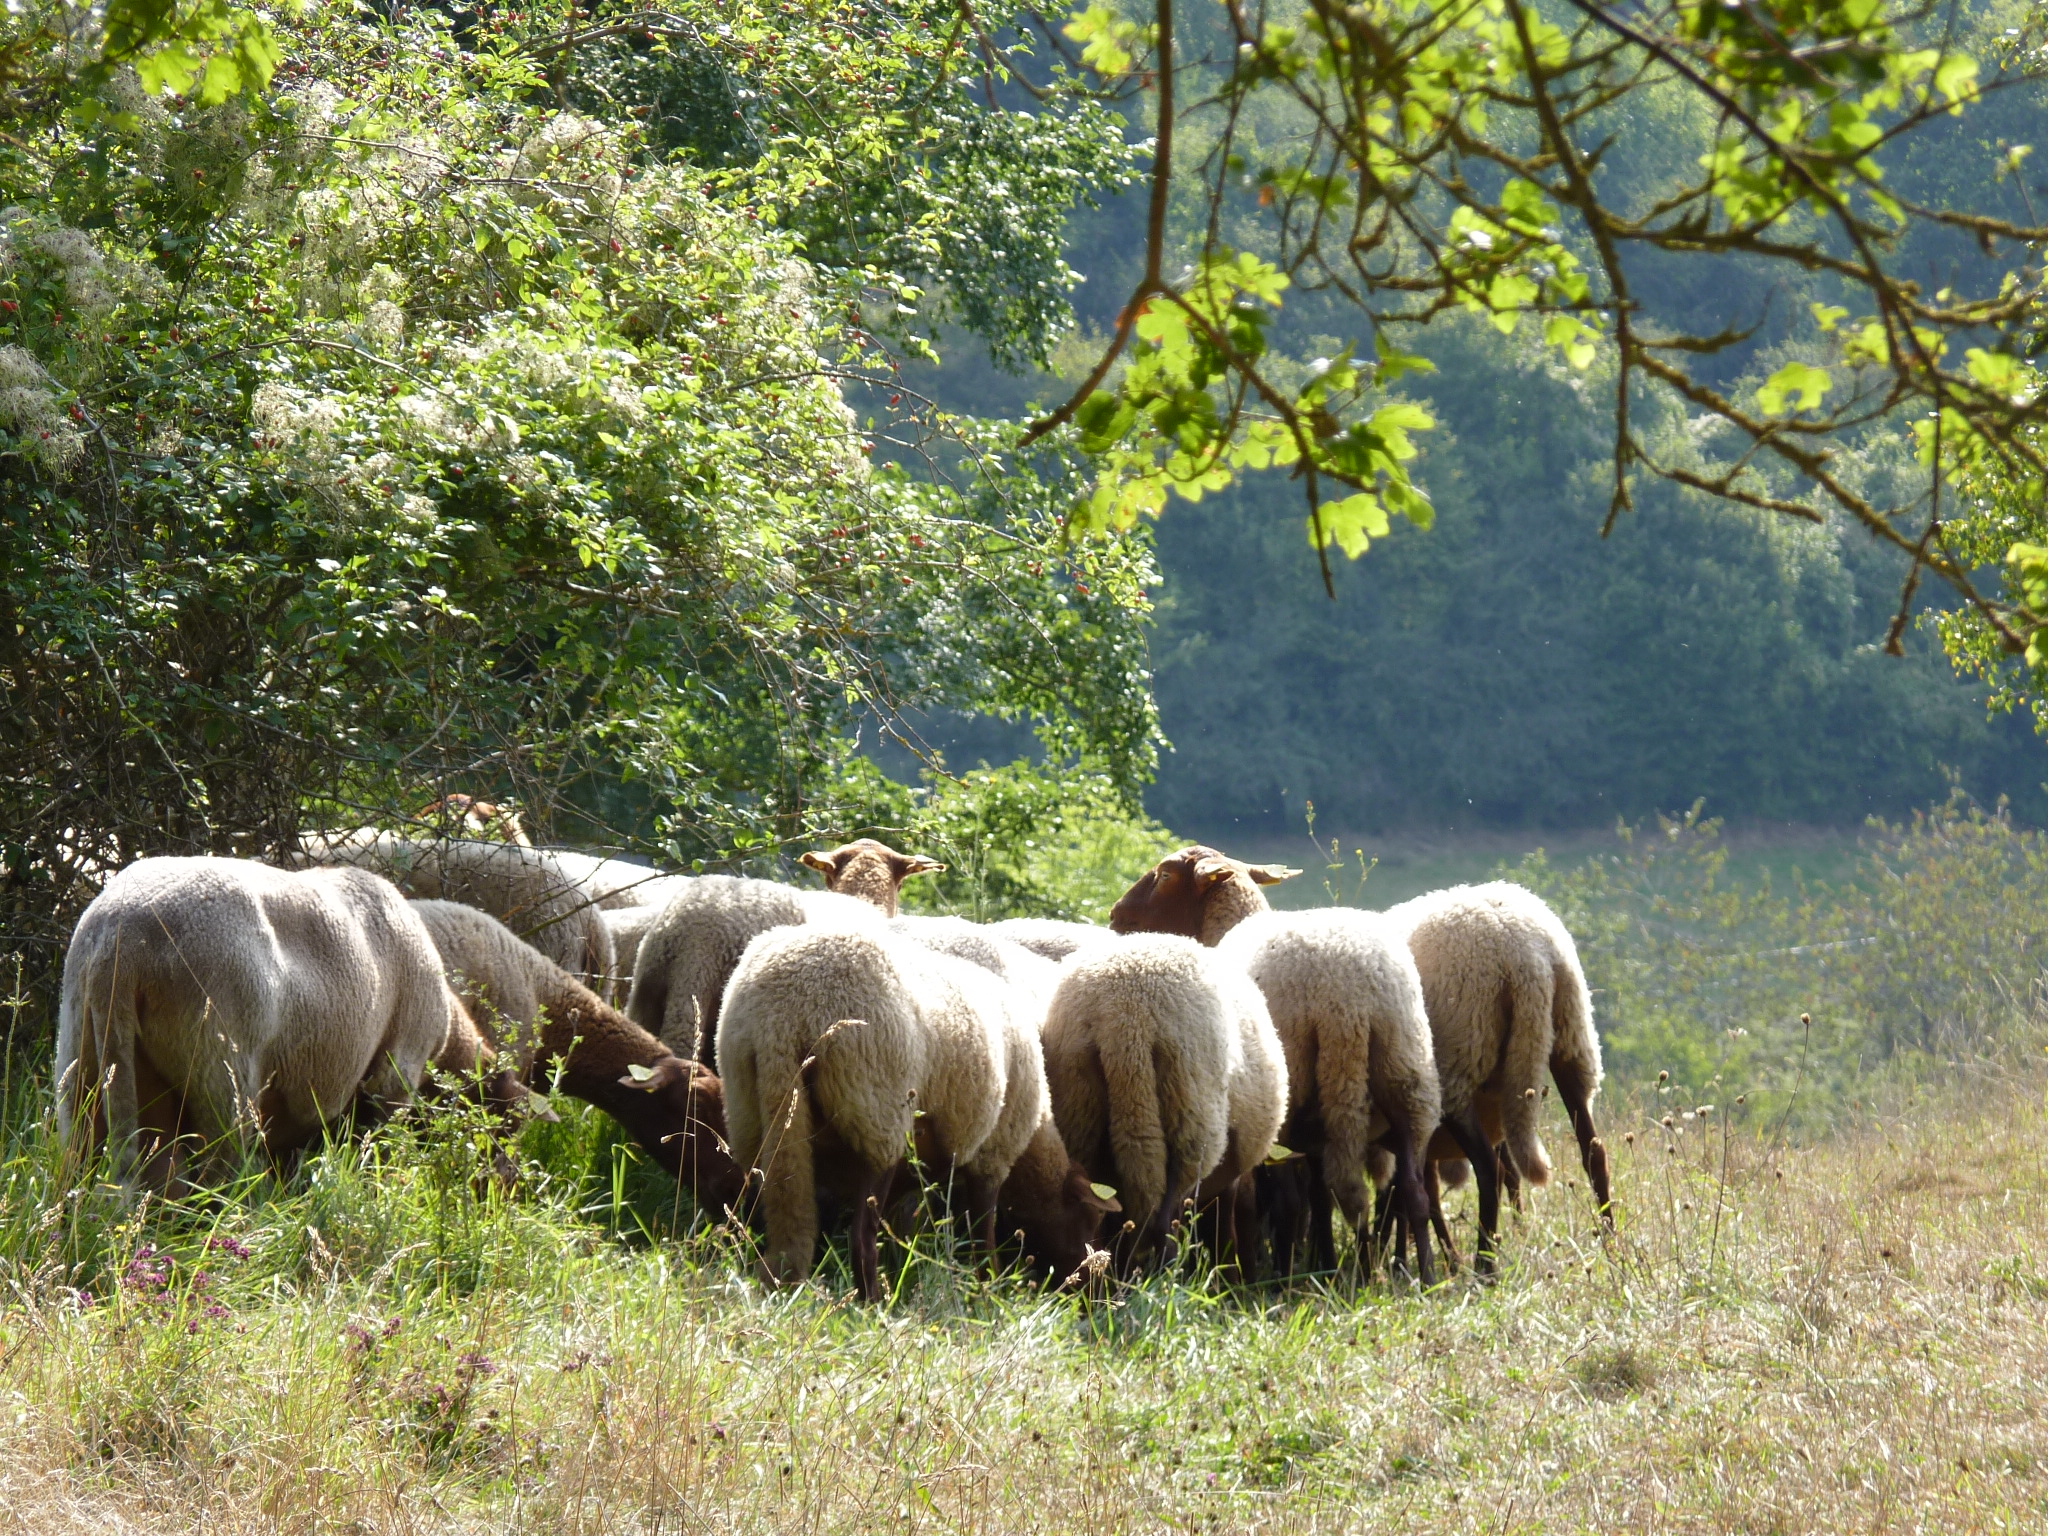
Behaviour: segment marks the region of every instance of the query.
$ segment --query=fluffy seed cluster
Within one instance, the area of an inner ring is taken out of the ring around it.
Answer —
[[[34,458],[48,474],[62,475],[79,459],[85,447],[84,436],[68,417],[55,384],[33,356],[18,345],[0,346],[0,421],[22,441],[19,450]]]

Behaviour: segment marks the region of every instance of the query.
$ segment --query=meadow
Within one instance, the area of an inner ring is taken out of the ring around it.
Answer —
[[[862,1308],[836,1248],[811,1286],[778,1294],[753,1283],[750,1237],[699,1217],[593,1112],[561,1099],[562,1123],[524,1129],[515,1190],[491,1182],[485,1127],[463,1110],[416,1108],[369,1138],[333,1142],[287,1180],[256,1166],[219,1195],[179,1205],[132,1201],[106,1180],[66,1168],[47,1116],[48,1085],[33,1043],[10,1051],[0,1162],[0,1516],[33,1531],[1349,1531],[2034,1531],[2048,1518],[2048,1100],[2035,933],[2040,835],[1954,804],[1867,845],[1896,875],[1888,913],[1939,910],[1981,940],[1973,953],[1925,922],[1900,943],[1774,956],[1775,922],[1871,924],[1879,910],[1730,882],[1711,828],[1675,822],[1572,869],[1520,868],[1573,916],[1610,1023],[1603,1128],[1616,1160],[1617,1229],[1605,1235],[1571,1166],[1506,1221],[1504,1266],[1491,1284],[1464,1271],[1431,1291],[1345,1273],[1237,1289],[1195,1266],[1114,1292],[1043,1294],[982,1273],[965,1247],[927,1225],[890,1246],[890,1302]],[[1878,1012],[1905,996],[1948,1021],[1933,1050]],[[1461,1248],[1471,1250],[1469,1195],[1451,1208]],[[11,1038],[31,1043],[42,1026],[20,1003]],[[1878,986],[1903,954],[1921,969]]]

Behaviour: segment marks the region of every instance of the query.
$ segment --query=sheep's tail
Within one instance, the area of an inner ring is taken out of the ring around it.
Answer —
[[[1555,986],[1551,966],[1518,962],[1506,985],[1509,1019],[1502,1074],[1502,1107],[1506,1142],[1512,1160],[1528,1183],[1535,1187],[1548,1183],[1552,1165],[1538,1133],[1546,1069],[1550,1061],[1554,1030],[1553,1014]]]
[[[1597,1094],[1604,1075],[1601,1048],[1594,1025],[1589,986],[1575,954],[1566,954],[1554,964],[1553,1040],[1551,1050],[1553,1067],[1560,1063],[1576,1071],[1578,1078],[1589,1086],[1588,1099]]]
[[[1372,1090],[1373,1067],[1369,1041],[1361,1038],[1344,1048],[1326,1040],[1326,1048],[1319,1052],[1315,1068],[1317,1099],[1324,1124],[1323,1171],[1326,1185],[1353,1231],[1363,1233],[1369,1216],[1366,1184],[1374,1106]]]
[[[1593,1023],[1589,988],[1574,951],[1567,949],[1555,965],[1554,1037],[1550,1067],[1572,1125],[1597,1206],[1611,1224],[1611,1175],[1605,1146],[1599,1139],[1590,1104],[1599,1091],[1603,1074],[1600,1046]]]
[[[140,1126],[136,1063],[138,1017],[134,986],[122,984],[117,967],[88,966],[62,999],[59,1052],[60,1090],[60,1133],[66,1146],[82,1158],[101,1146],[126,1152]]]
[[[671,985],[671,959],[668,946],[658,932],[650,930],[642,939],[639,958],[634,966],[623,1011],[632,1022],[680,1055],[688,1055],[697,1060],[695,1031],[685,1046],[680,1047],[668,1038],[665,1028]]]
[[[1162,1096],[1170,1095],[1176,1103],[1191,1104],[1197,1101],[1176,1054],[1163,1052],[1151,1039],[1117,1039],[1114,1035],[1100,1043],[1107,1098],[1108,1134],[1120,1184],[1120,1197],[1128,1217],[1141,1233],[1149,1231],[1163,1201],[1169,1197],[1167,1138],[1161,1115]]]
[[[807,1279],[813,1267],[818,1231],[813,1144],[818,1120],[811,1083],[817,1055],[798,1053],[795,1041],[776,1040],[753,1061],[753,1100],[759,1111],[759,1139],[752,1165],[763,1177],[762,1207],[767,1233],[763,1262],[770,1278],[787,1284]],[[823,1049],[827,1042],[821,1038],[814,1049]]]

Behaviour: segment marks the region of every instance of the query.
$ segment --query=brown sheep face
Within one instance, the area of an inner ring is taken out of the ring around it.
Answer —
[[[863,838],[827,852],[811,851],[803,854],[800,862],[824,876],[828,890],[867,901],[892,917],[897,915],[899,890],[903,882],[912,876],[945,871],[946,865],[924,856],[901,853],[876,840]]]
[[[1299,872],[1282,866],[1248,865],[1203,845],[1191,845],[1165,857],[1133,885],[1111,910],[1110,927],[1117,933],[1163,932],[1200,940],[1204,936],[1206,909],[1212,897],[1235,877],[1263,886],[1278,883]]]
[[[659,1161],[689,1187],[698,1206],[715,1217],[740,1200],[744,1175],[728,1151],[722,1081],[700,1062],[672,1056],[659,1060],[645,1078],[629,1075],[617,1079],[620,1085],[649,1095]]]
[[[1004,1210],[1001,1214],[1011,1217],[1022,1240],[1024,1258],[1029,1259],[1032,1276],[1048,1278],[1055,1286],[1080,1269],[1092,1248],[1100,1246],[1106,1217],[1123,1209],[1115,1194],[1102,1194],[1081,1165],[1070,1162],[1054,1199],[1042,1206]]]

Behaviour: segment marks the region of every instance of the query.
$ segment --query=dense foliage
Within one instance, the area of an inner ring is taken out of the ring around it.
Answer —
[[[687,16],[743,98],[793,103],[752,113],[760,144],[740,163],[655,110],[705,59],[642,27],[562,40],[560,15],[513,13],[459,35],[433,10],[383,24],[324,9],[276,25],[282,61],[266,93],[155,95],[132,70],[83,74],[64,109],[0,141],[0,734],[0,823],[10,932],[52,941],[99,869],[146,851],[276,852],[312,823],[403,817],[446,789],[514,797],[541,835],[634,845],[681,861],[738,857],[925,811],[925,794],[876,783],[858,749],[913,708],[966,708],[1026,722],[1049,766],[1037,804],[1130,807],[1151,766],[1154,726],[1143,640],[1147,551],[1064,546],[1065,466],[1008,455],[991,431],[905,402],[887,338],[917,346],[920,307],[977,325],[998,356],[1042,350],[1068,279],[1055,238],[1068,203],[1116,177],[1125,150],[1115,120],[1088,106],[1015,125],[948,74],[944,14],[911,7]]]

